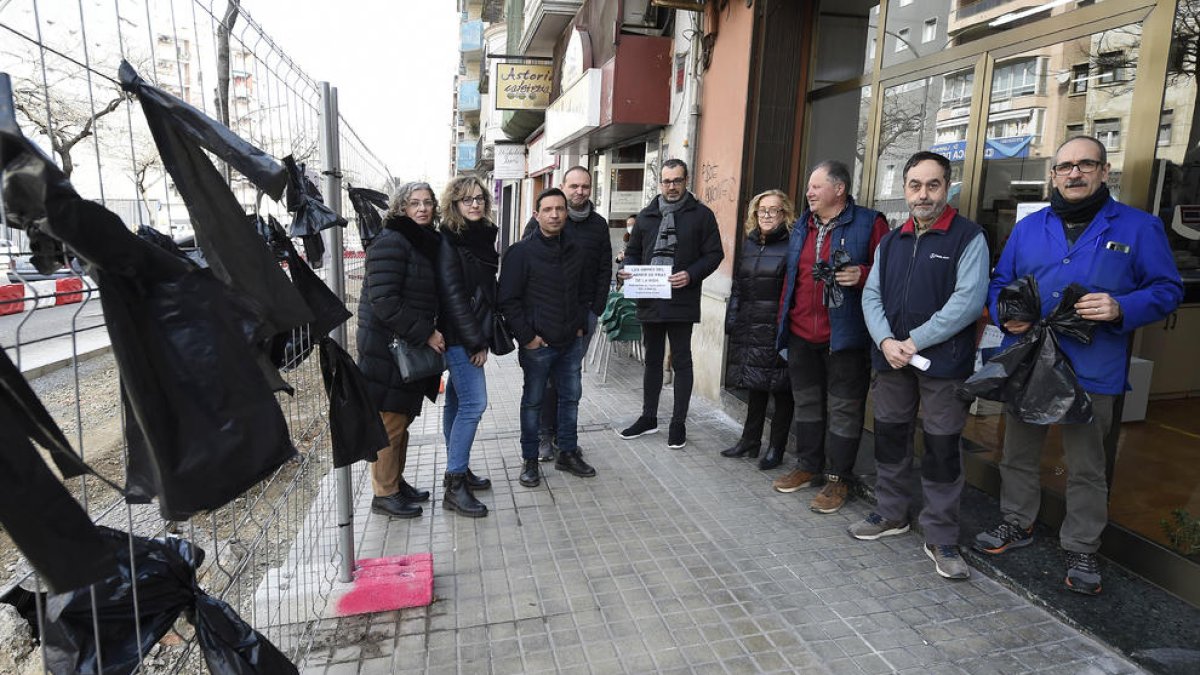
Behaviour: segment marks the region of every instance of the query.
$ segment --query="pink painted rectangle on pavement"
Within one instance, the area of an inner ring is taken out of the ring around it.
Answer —
[[[381,612],[430,605],[433,598],[433,569],[431,552],[415,554],[357,560],[353,587],[336,601],[336,615],[343,616]]]

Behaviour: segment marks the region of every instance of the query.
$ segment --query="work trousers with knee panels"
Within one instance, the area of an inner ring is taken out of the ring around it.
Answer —
[[[795,407],[794,418],[800,469],[819,474],[835,475],[844,479],[852,478],[864,421],[866,398],[870,383],[870,357],[865,349],[830,351],[828,343],[811,343],[795,335],[789,335],[788,367]],[[825,445],[828,434],[828,453]]]
[[[1076,552],[1093,553],[1099,550],[1101,534],[1107,523],[1107,489],[1104,438],[1112,424],[1115,395],[1090,394],[1093,406],[1093,420],[1087,424],[1061,425],[1063,450],[1068,472],[1066,490],[1066,515],[1060,529],[1060,543],[1063,549]],[[1003,455],[1000,462],[1001,486],[1001,510],[1005,520],[1019,527],[1028,528],[1036,519],[1040,506],[1040,462],[1043,445],[1049,426],[1028,424],[1006,413]]]
[[[389,439],[389,446],[378,451],[376,461],[371,464],[372,483],[375,496],[383,497],[390,496],[398,492],[406,462],[407,448],[409,437],[408,429],[413,419],[404,413],[382,412],[381,417]]]
[[[928,545],[957,545],[959,537],[959,509],[963,482],[960,440],[969,404],[958,399],[954,391],[963,379],[930,377],[911,367],[876,373],[872,391],[874,408],[877,512],[887,520],[907,522],[912,499],[910,488],[913,478],[912,432],[919,404],[922,412],[925,452],[921,462],[921,486],[924,504],[918,519]]]

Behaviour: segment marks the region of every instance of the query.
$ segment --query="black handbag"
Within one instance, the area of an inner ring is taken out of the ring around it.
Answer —
[[[394,338],[388,347],[400,371],[402,381],[407,384],[441,374],[446,369],[444,355],[435,351],[429,346],[424,344],[416,348],[410,346],[400,338]]]
[[[494,311],[492,322],[493,323],[492,332],[489,342],[489,349],[494,355],[501,356],[510,353],[516,349],[515,338],[509,329],[506,321],[503,316],[499,311]]]

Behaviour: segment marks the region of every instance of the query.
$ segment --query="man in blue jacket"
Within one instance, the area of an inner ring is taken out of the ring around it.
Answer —
[[[904,191],[912,215],[904,225],[888,234],[880,244],[862,297],[863,312],[872,340],[874,427],[877,508],[863,520],[849,528],[850,535],[864,541],[908,532],[913,477],[912,430],[920,405],[925,450],[919,474],[924,505],[919,516],[926,554],[934,563],[937,574],[950,579],[967,579],[970,572],[959,551],[959,506],[963,484],[960,438],[967,416],[967,404],[959,400],[954,391],[974,370],[975,326],[987,297],[989,252],[981,226],[958,214],[947,202],[952,169],[947,157],[924,150],[913,155],[904,166]]]
[[[1016,225],[995,268],[988,297],[991,316],[998,322],[997,298],[1001,289],[1020,277],[1033,274],[1042,293],[1043,317],[1058,305],[1061,291],[1074,281],[1089,290],[1074,306],[1081,317],[1099,323],[1089,345],[1061,335],[1058,343],[1092,400],[1093,422],[1062,426],[1062,444],[1069,473],[1066,490],[1066,514],[1060,530],[1060,544],[1066,554],[1065,586],[1070,590],[1095,596],[1101,589],[1101,577],[1096,554],[1107,519],[1107,488],[1103,439],[1112,426],[1114,401],[1127,387],[1128,340],[1133,330],[1169,315],[1182,299],[1183,287],[1160,219],[1112,200],[1106,185],[1109,169],[1105,145],[1093,137],[1079,136],[1059,147],[1052,169],[1051,205],[1026,217]],[[1003,457],[1000,463],[1002,523],[975,538],[974,549],[995,555],[1030,543],[1040,503],[1040,455],[1048,426],[1025,423],[1006,413]],[[1031,327],[1027,322],[1007,321],[1000,326],[1007,334],[1002,346],[1008,346]]]

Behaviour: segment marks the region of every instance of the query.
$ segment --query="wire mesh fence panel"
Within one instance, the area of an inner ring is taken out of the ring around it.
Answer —
[[[100,203],[133,230],[145,226],[167,235],[186,252],[197,249],[192,213],[160,154],[160,146],[137,100],[122,90],[117,71],[126,61],[143,80],[229,127],[236,135],[278,160],[290,154],[315,184],[321,185],[321,89],[244,9],[223,0],[0,0],[0,70],[11,78],[15,117],[22,133],[54,161],[82,198]],[[303,326],[294,330],[280,374],[295,392],[276,394],[297,456],[222,507],[180,521],[165,519],[156,504],[128,504],[121,493],[90,475],[62,481],[94,522],[129,534],[148,538],[183,537],[206,552],[196,574],[200,588],[224,601],[293,660],[303,659],[340,564],[327,399],[314,343],[318,339]],[[82,459],[100,476],[123,486],[131,467],[127,436],[131,424],[96,283],[69,249],[52,271],[37,263],[28,233],[16,227],[0,205],[0,343]],[[14,666],[30,672],[53,670],[36,641],[50,629],[46,587],[4,532],[0,532],[0,612],[16,611],[31,621],[33,635],[12,655]],[[161,639],[154,640],[142,618],[127,626],[136,641],[153,645],[138,667],[146,672],[205,672],[193,627],[181,617]],[[338,122],[339,167],[345,185],[388,191],[389,171],[344,119]],[[308,262],[331,287],[329,256],[343,256],[345,304],[354,313],[361,291],[364,259],[351,202],[343,198],[341,210],[347,220],[341,252],[327,246],[323,261],[310,253]],[[209,153],[248,219],[276,220],[286,229],[293,216],[251,181]],[[100,637],[109,618],[95,609],[84,632]],[[355,319],[346,322],[346,349],[354,353]],[[134,587],[132,597],[135,616],[149,605]],[[106,672],[104,652],[90,668]],[[355,474],[355,490],[363,487],[361,467]]]

